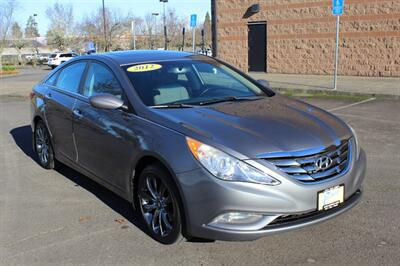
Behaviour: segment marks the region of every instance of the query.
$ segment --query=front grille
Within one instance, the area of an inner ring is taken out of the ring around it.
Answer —
[[[310,155],[295,157],[288,157],[270,158],[266,159],[280,170],[297,180],[308,183],[319,181],[333,177],[340,174],[348,168],[351,151],[351,141],[345,140],[338,146],[333,146],[320,153]],[[321,161],[326,162],[325,159],[332,163],[327,166],[326,164],[321,167]]]

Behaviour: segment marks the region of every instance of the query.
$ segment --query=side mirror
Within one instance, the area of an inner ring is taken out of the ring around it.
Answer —
[[[256,81],[261,85],[266,88],[271,89],[270,85],[268,81],[263,79],[260,79]]]
[[[97,95],[91,96],[89,99],[90,104],[94,107],[101,109],[113,110],[116,109],[123,108],[124,106],[124,102],[120,99],[110,94],[99,94]]]

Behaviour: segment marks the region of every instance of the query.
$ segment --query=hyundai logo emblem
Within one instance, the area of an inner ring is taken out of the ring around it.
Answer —
[[[324,170],[328,169],[332,164],[332,159],[329,157],[327,156],[323,156],[319,158],[315,161],[315,166],[317,167],[316,171]]]

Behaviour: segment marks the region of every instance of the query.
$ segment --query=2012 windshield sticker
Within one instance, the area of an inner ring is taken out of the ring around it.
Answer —
[[[158,64],[142,64],[138,65],[132,66],[127,69],[128,72],[144,72],[153,71],[162,68],[162,66]]]

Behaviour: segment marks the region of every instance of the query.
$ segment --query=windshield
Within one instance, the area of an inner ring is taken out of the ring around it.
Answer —
[[[243,98],[266,97],[273,94],[273,93],[246,78],[239,73],[224,65],[214,60],[182,60],[155,62],[143,64],[128,65],[123,67],[142,101],[148,106],[158,106],[178,103],[183,104],[199,105],[209,101],[215,103],[234,98]]]

